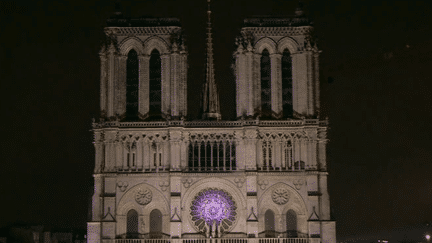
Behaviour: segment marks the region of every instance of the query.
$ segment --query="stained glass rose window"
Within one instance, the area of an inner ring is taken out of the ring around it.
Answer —
[[[203,190],[197,194],[194,199],[191,206],[191,216],[195,226],[200,232],[204,232],[206,227],[205,224],[212,226],[212,225],[216,224],[216,226],[221,233],[228,232],[234,224],[236,220],[236,204],[229,193],[223,190],[212,188]]]

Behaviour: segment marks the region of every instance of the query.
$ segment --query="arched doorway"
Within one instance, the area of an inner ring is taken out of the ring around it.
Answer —
[[[151,239],[155,239],[162,238],[162,216],[161,212],[157,209],[155,209],[151,211],[150,216],[150,237]]]
[[[135,239],[139,238],[138,227],[138,215],[137,211],[133,210],[129,210],[127,214],[127,238],[131,239]]]
[[[268,238],[274,238],[275,236],[275,218],[274,213],[272,210],[268,209],[265,213],[265,237]]]
[[[297,232],[297,216],[295,212],[291,209],[286,213],[286,229],[287,237],[290,238],[294,238],[298,237]]]

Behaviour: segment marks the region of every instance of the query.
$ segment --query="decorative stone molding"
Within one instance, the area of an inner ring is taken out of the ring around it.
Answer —
[[[135,199],[137,203],[141,205],[145,205],[149,204],[152,200],[152,194],[151,190],[147,189],[140,189],[135,196]]]
[[[268,183],[268,181],[263,179],[264,180],[259,180],[258,183],[259,186],[260,184],[260,188],[263,190],[267,187]]]
[[[237,187],[241,188],[242,187],[244,182],[245,182],[245,178],[235,178],[234,181],[237,185]]]
[[[124,181],[119,181],[118,183],[117,181],[117,186],[118,186],[121,192],[124,192],[127,188],[128,186],[128,182]]]
[[[194,180],[190,178],[185,178],[187,179],[183,179],[182,182],[185,188],[188,188],[193,184]]]
[[[289,195],[288,191],[284,188],[277,188],[273,190],[272,194],[272,198],[273,202],[279,205],[283,205],[287,203],[289,199]]]
[[[300,190],[302,186],[304,183],[303,179],[295,179],[297,180],[293,180],[293,183],[296,189],[299,190]]]
[[[107,35],[109,35],[128,36],[129,34],[138,35],[147,35],[149,34],[154,35],[169,34],[176,30],[182,29],[180,28],[182,27],[171,26],[169,27],[129,27],[125,28],[119,27],[106,27],[104,30]]]
[[[169,181],[161,181],[160,183],[159,181],[159,186],[160,186],[162,191],[166,191],[168,188],[170,184]]]

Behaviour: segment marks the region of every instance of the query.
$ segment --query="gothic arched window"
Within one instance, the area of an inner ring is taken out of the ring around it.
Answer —
[[[126,66],[127,71],[126,78],[127,78],[126,85],[127,85],[126,90],[126,115],[128,119],[133,119],[138,117],[138,98],[139,76],[139,67],[138,56],[136,51],[132,49],[129,51]]]
[[[295,212],[291,209],[286,213],[286,224],[287,238],[296,238],[297,236],[297,216]]]
[[[275,216],[273,211],[269,209],[265,212],[264,218],[265,216],[265,237],[268,238],[274,238],[275,236]]]
[[[138,238],[138,215],[137,211],[133,210],[129,210],[127,214],[127,238]]]
[[[271,71],[270,58],[269,53],[267,49],[263,49],[260,61],[261,77],[261,111],[263,116],[271,116]]]
[[[293,96],[292,92],[293,88],[292,81],[292,59],[288,49],[285,49],[282,56],[282,99],[283,113],[283,117],[292,117],[293,115]]]
[[[151,52],[149,69],[150,71],[150,85],[149,83],[150,88],[149,95],[150,95],[149,99],[150,111],[151,114],[156,115],[161,113],[161,96],[162,98],[161,89],[161,62],[160,53],[155,49]]]
[[[150,214],[150,238],[154,239],[161,238],[162,238],[162,216],[161,212],[157,209],[153,209]]]

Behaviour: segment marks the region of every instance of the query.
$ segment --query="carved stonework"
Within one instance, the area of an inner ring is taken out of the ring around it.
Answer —
[[[160,186],[162,191],[166,191],[168,188],[170,184],[168,181],[162,181],[164,182],[159,182],[159,186]]]
[[[193,183],[193,179],[189,178],[185,179],[183,179],[182,182],[185,188],[189,188]]]
[[[267,187],[268,183],[268,181],[266,180],[259,180],[258,183],[259,186],[260,184],[260,188],[263,190]]]
[[[245,178],[235,178],[234,181],[237,185],[237,187],[241,188],[242,187],[244,182],[245,182]]]
[[[117,181],[117,186],[118,186],[121,192],[123,192],[127,189],[128,185],[128,182],[123,181],[119,181],[118,183]]]
[[[274,190],[273,190],[272,194],[272,198],[273,202],[279,205],[282,205],[287,203],[289,199],[289,195],[288,191],[284,188],[278,188]]]
[[[293,183],[296,189],[299,190],[300,190],[302,186],[304,183],[302,179],[296,179],[298,180],[294,180]]]
[[[141,205],[145,205],[149,204],[152,200],[152,192],[148,189],[140,189],[135,196],[135,199],[137,203]]]

